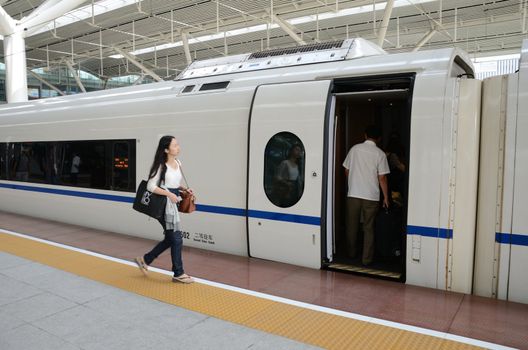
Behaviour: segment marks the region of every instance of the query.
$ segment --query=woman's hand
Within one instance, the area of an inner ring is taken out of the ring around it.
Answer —
[[[190,195],[194,195],[194,193],[192,189],[190,188],[180,187],[180,191],[188,193]]]
[[[169,193],[167,196],[171,202],[175,203],[179,203],[181,201],[181,197],[176,196],[174,193],[170,192]]]

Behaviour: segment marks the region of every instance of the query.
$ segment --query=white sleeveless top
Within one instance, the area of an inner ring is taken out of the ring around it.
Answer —
[[[179,165],[177,169],[175,169],[170,166],[166,164],[167,166],[167,170],[165,176],[165,182],[160,185],[166,188],[179,188],[181,185],[182,175],[181,170]],[[147,191],[153,192],[158,185],[159,180],[161,175],[161,166],[160,166],[155,176],[148,181],[147,186]]]

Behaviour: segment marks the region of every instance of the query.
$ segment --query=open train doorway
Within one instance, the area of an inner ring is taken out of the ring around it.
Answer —
[[[377,276],[396,280],[405,281],[405,259],[409,161],[412,93],[414,74],[334,80],[332,92],[332,109],[327,128],[329,159],[327,198],[327,222],[326,259],[325,264],[327,268]],[[350,149],[355,145],[365,141],[365,129],[372,124],[381,130],[381,139],[377,145],[386,155],[391,173],[387,175],[388,179],[390,206],[388,210],[382,207],[382,192],[380,188],[380,202],[375,218],[374,229],[373,260],[366,265],[362,259],[364,247],[364,213],[363,209],[357,223],[359,232],[354,243],[351,239],[349,233],[351,222],[347,207],[348,180],[345,175],[343,163]]]

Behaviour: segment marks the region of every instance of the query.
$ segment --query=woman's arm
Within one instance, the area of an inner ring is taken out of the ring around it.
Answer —
[[[157,172],[155,176],[149,179],[147,185],[147,189],[148,191],[156,194],[165,196],[170,199],[173,203],[178,203],[180,200],[178,196],[171,192],[162,188],[161,188],[157,185],[159,182],[161,171],[161,167],[160,167]]]

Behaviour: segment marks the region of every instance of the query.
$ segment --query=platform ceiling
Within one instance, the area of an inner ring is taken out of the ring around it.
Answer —
[[[116,58],[116,48],[129,52],[150,48],[146,53],[136,53],[137,60],[164,79],[171,79],[186,66],[187,62],[181,42],[183,33],[187,34],[192,59],[201,59],[296,45],[296,41],[281,28],[271,14],[278,16],[278,20],[294,24],[294,30],[307,43],[357,37],[376,41],[384,11],[385,0],[246,0],[242,1],[224,0],[180,0],[176,1],[158,0],[109,0],[103,1],[87,1],[40,32],[26,39],[27,63],[29,68],[63,66],[66,59],[83,70],[104,78],[142,73],[141,69],[125,58]],[[434,34],[420,50],[458,46],[475,55],[519,52],[523,38],[527,38],[527,0],[514,1],[450,0],[435,1],[419,0],[396,0],[383,48],[389,52],[410,51],[434,28]],[[26,16],[45,1],[39,0],[0,0],[0,4],[15,19]],[[247,27],[254,28],[243,34]],[[373,11],[374,4],[379,10]],[[69,20],[70,24],[60,25]]]

